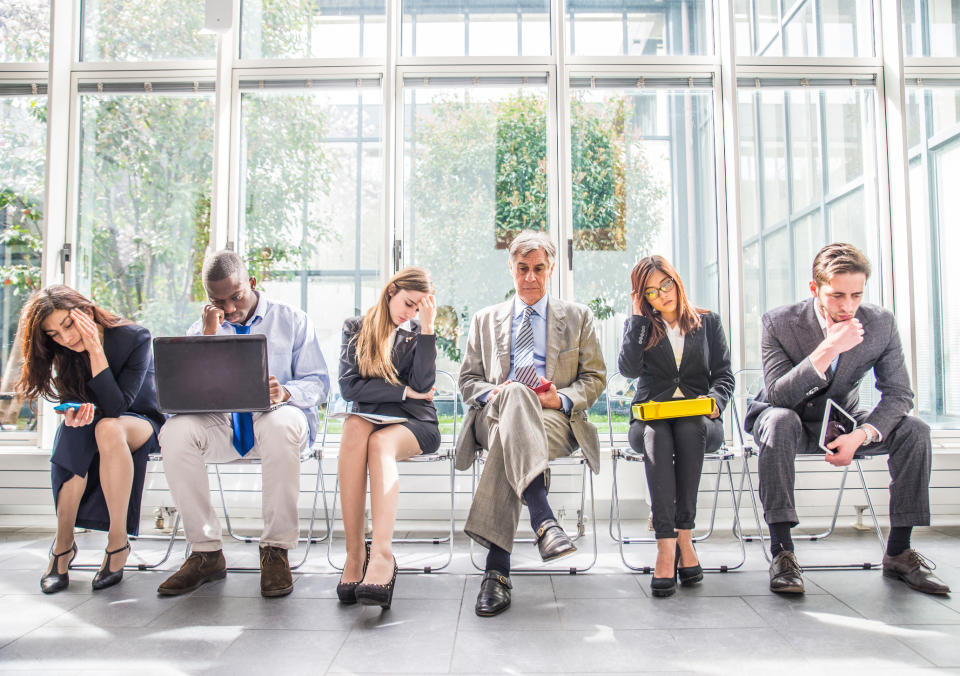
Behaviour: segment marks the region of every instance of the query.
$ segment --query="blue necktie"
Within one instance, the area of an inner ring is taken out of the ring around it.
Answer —
[[[531,315],[535,309],[529,306],[524,309],[524,313],[518,333],[514,353],[515,380],[524,384],[531,388],[535,388],[540,385],[540,379],[536,371],[534,359],[534,340],[531,322]]]
[[[231,413],[233,430],[232,441],[234,447],[240,456],[245,456],[255,444],[254,435],[252,413],[248,412],[239,413],[235,412]],[[237,335],[246,335],[250,333],[250,326],[232,324],[235,330]]]

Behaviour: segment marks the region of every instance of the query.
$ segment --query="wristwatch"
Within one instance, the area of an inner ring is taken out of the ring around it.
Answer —
[[[865,425],[859,428],[865,433],[865,438],[861,445],[861,446],[865,446],[873,443],[876,439],[876,433],[872,426]]]

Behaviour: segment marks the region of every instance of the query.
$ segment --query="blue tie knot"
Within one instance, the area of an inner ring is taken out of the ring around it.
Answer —
[[[249,335],[251,327],[247,325],[239,324],[232,324],[231,322],[231,326],[235,329],[236,334],[241,335]]]

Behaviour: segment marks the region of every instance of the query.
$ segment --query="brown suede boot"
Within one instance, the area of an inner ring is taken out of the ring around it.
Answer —
[[[179,595],[191,592],[207,582],[224,578],[226,574],[226,565],[222,550],[217,550],[210,552],[193,552],[182,565],[180,569],[161,584],[158,588],[158,593],[162,595]]]
[[[278,547],[264,546],[260,548],[261,574],[261,594],[265,597],[275,597],[289,595],[293,589],[293,581],[286,550]]]

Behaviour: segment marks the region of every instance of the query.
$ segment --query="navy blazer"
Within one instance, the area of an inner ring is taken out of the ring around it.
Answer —
[[[165,419],[158,406],[156,392],[151,337],[147,328],[133,324],[104,329],[103,348],[109,367],[86,382],[87,399],[97,407],[91,424],[81,427],[67,427],[61,423],[57,431],[51,461],[51,479],[55,501],[63,484],[75,475],[87,477],[87,486],[79,508],[76,526],[107,531],[109,527],[109,518],[99,481],[99,457],[94,430],[98,422],[105,417],[118,417],[125,414],[134,414],[149,421],[154,429],[154,435],[133,454],[134,474],[128,512],[127,533],[136,534],[139,526],[140,503],[144,482],[148,453],[159,449],[156,435]]]
[[[437,412],[433,403],[422,399],[403,398],[404,389],[408,386],[414,391],[422,393],[433,387],[436,379],[436,335],[422,335],[418,320],[411,320],[411,330],[398,329],[391,357],[401,384],[395,385],[381,378],[364,378],[360,374],[356,356],[355,336],[359,332],[363,317],[355,317],[344,321],[339,368],[339,385],[342,396],[354,404],[353,410],[364,413],[391,415],[400,415],[421,421],[438,423]]]
[[[636,378],[636,393],[632,403],[672,400],[678,386],[685,398],[695,398],[702,395],[714,398],[720,412],[724,410],[734,390],[734,379],[731,369],[730,353],[719,316],[712,311],[700,316],[701,326],[685,336],[682,356],[679,369],[668,337],[664,335],[658,343],[648,351],[644,349],[650,334],[650,320],[641,315],[633,315],[626,320],[618,367],[621,374],[629,378]]]

